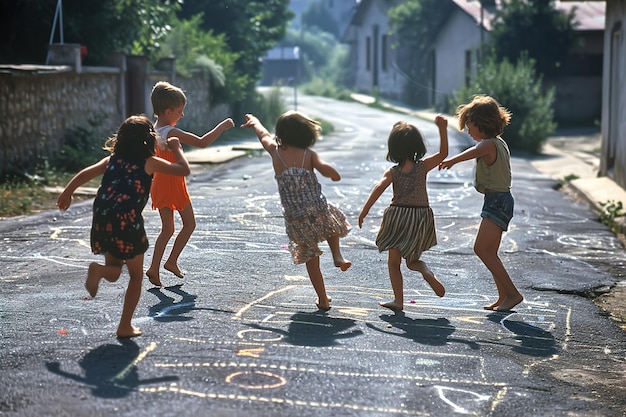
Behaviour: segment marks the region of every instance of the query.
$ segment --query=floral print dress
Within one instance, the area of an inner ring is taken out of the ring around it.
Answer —
[[[337,235],[342,238],[348,234],[350,227],[343,212],[332,204],[327,202],[315,173],[303,167],[288,167],[278,152],[278,156],[286,169],[276,177],[280,197],[283,208],[285,225],[287,234],[290,239],[289,247],[294,263],[299,264],[307,262],[324,253],[318,248],[318,243],[323,241],[332,236]]]
[[[144,226],[142,212],[148,200],[152,180],[152,176],[145,172],[145,160],[128,160],[111,155],[108,165],[104,174],[93,205],[93,216],[91,232],[91,249],[94,254],[103,254],[107,253],[119,259],[130,259],[147,251],[149,245]]]

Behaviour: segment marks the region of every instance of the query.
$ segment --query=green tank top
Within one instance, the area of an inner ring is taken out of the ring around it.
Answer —
[[[495,138],[483,139],[483,141],[488,141],[494,143],[497,151],[496,161],[492,165],[488,165],[482,157],[477,158],[475,174],[475,188],[479,193],[494,192],[510,192],[511,185],[510,151],[505,141],[499,137]]]

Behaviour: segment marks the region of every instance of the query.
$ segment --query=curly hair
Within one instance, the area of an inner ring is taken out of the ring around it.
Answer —
[[[470,103],[458,106],[456,113],[459,123],[459,129],[462,130],[470,123],[474,124],[481,132],[491,137],[495,137],[501,135],[506,127],[510,122],[512,115],[510,111],[503,107],[493,98],[487,95],[476,95]]]

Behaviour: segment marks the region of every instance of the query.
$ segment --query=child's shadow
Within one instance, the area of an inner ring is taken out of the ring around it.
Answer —
[[[504,320],[506,317],[501,313],[494,312],[487,316],[489,320],[499,324],[507,330],[515,334],[515,338],[521,342],[521,346],[514,346],[512,349],[517,352],[527,355],[539,357],[546,357],[551,356],[557,353],[557,347],[553,336],[551,333],[540,328],[518,320]],[[506,314],[511,315],[508,311]]]
[[[140,354],[138,345],[130,339],[119,339],[121,345],[111,344],[102,345],[88,352],[78,363],[84,370],[84,376],[77,375],[61,370],[59,362],[47,362],[46,367],[50,372],[81,383],[91,387],[93,396],[105,398],[120,398],[125,397],[139,386],[147,384],[177,381],[178,376],[169,376],[149,379],[139,380],[137,368],[134,363]]]
[[[363,333],[360,329],[356,329],[348,330],[356,325],[355,320],[329,317],[325,314],[298,312],[290,317],[289,329],[285,330],[254,324],[248,324],[252,327],[263,330],[267,330],[286,336],[285,341],[293,345],[321,347],[339,345],[338,340],[357,336]]]
[[[149,316],[158,321],[164,322],[175,321],[186,321],[193,320],[194,317],[186,315],[194,310],[208,310],[220,312],[235,313],[230,310],[224,310],[205,308],[200,308],[196,307],[196,303],[197,295],[190,294],[182,290],[182,284],[166,287],[162,288],[183,297],[178,302],[173,298],[167,295],[159,288],[154,287],[147,290],[159,298],[159,303],[149,308]]]
[[[457,330],[450,324],[449,320],[445,318],[429,319],[415,319],[408,317],[403,311],[398,311],[393,314],[384,314],[380,316],[380,319],[390,324],[394,328],[401,329],[404,333],[393,332],[381,329],[370,323],[366,325],[374,330],[384,333],[408,338],[413,340],[418,343],[436,346],[441,346],[445,345],[449,342],[454,342],[467,344],[472,349],[480,349],[477,343],[463,339],[449,337]]]

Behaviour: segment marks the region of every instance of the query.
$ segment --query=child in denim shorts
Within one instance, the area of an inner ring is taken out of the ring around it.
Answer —
[[[476,95],[470,103],[458,106],[457,114],[460,130],[467,128],[469,134],[478,144],[453,157],[446,159],[440,163],[439,169],[448,169],[459,162],[476,159],[475,189],[484,195],[484,202],[481,213],[482,218],[474,245],[474,251],[492,274],[498,291],[498,298],[494,303],[484,306],[485,310],[508,311],[523,301],[523,297],[513,283],[498,254],[502,233],[508,230],[509,222],[513,216],[514,200],[510,191],[511,183],[510,153],[507,144],[500,136],[511,120],[511,113],[490,96]]]

